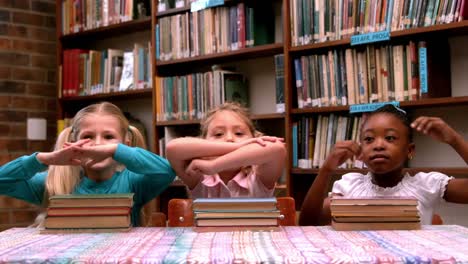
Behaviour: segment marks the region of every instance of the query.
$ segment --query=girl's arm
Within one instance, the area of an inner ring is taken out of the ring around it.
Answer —
[[[129,179],[130,188],[135,194],[137,201],[143,204],[149,201],[161,193],[175,178],[175,173],[167,160],[151,152],[141,148],[128,146],[123,144],[118,144],[113,155],[114,160],[126,166],[126,170],[123,173],[128,175]]]
[[[0,167],[0,195],[5,195],[38,205],[42,203],[44,192],[44,183],[47,172],[43,172],[47,167],[37,159],[37,153],[31,155],[18,158]]]
[[[166,147],[166,156],[177,174],[191,190],[193,189],[200,180],[201,175],[199,173],[190,175],[186,171],[188,164],[194,159],[218,157],[231,152],[245,145],[249,145],[251,143],[256,142],[261,145],[265,142],[260,138],[253,138],[239,143],[212,141],[199,138],[187,137],[182,137],[170,141]]]
[[[336,143],[329,155],[320,169],[312,185],[308,191],[302,205],[299,221],[299,225],[318,225],[329,224],[331,220],[329,198],[326,198],[330,179],[334,171],[337,167],[348,159],[359,154],[360,148],[355,141],[342,141]]]
[[[199,160],[199,159],[192,161],[187,169],[187,173],[192,176],[204,174],[208,174],[209,175],[225,171],[232,170],[252,165],[257,165],[256,174],[257,176],[264,185],[269,189],[274,188],[276,182],[283,172],[285,162],[286,152],[283,141],[277,140],[273,141],[265,142],[263,146],[259,144],[251,144],[245,145],[231,152],[211,160]]]
[[[447,202],[468,204],[468,179],[452,179],[448,182],[445,193],[444,198]]]
[[[67,146],[58,150],[51,152],[41,152],[28,156],[24,156],[10,162],[1,167],[0,168],[0,194],[5,195],[19,199],[35,204],[41,204],[44,196],[44,187],[47,165],[79,165],[80,161],[77,157],[77,147],[78,147],[88,142],[90,140],[82,140],[77,142],[68,144]]]
[[[437,140],[448,144],[462,157],[464,161],[468,164],[468,142],[465,141],[463,137],[440,118],[436,117],[429,117],[423,116],[418,118],[410,125],[416,130]]]

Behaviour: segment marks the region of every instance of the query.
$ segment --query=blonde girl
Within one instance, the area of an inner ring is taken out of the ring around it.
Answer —
[[[272,197],[275,184],[283,172],[286,153],[284,144],[282,139],[274,137],[262,136],[260,132],[256,131],[246,109],[235,103],[225,103],[209,111],[201,124],[201,138],[186,137],[175,139],[169,142],[166,149],[167,157],[177,174],[187,185],[191,192],[192,198],[231,197]]]
[[[18,158],[0,167],[0,194],[9,196],[35,204],[47,206],[47,198],[53,195],[66,194],[134,193],[134,204],[131,215],[134,227],[140,225],[140,211],[143,205],[158,195],[173,181],[175,174],[167,160],[141,148],[145,146],[142,135],[135,127],[131,126],[119,108],[111,103],[104,102],[85,107],[76,114],[70,127],[64,129],[58,137],[54,151],[50,152],[40,152]]]

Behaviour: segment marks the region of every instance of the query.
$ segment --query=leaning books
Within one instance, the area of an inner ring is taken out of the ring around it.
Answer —
[[[331,198],[330,206],[332,218],[332,227],[337,230],[341,231],[352,230],[407,230],[420,229],[420,219],[419,212],[417,207],[418,203],[417,199],[413,197],[386,196],[350,198],[346,197],[336,196]]]
[[[46,231],[63,231],[70,230],[77,231],[81,230],[94,231],[107,231],[111,232],[130,229],[131,223],[131,211],[133,204],[133,193],[128,193],[124,194],[97,194],[75,195],[60,195],[49,197],[49,206],[47,209],[47,216],[45,220],[45,227]]]
[[[277,203],[276,198],[204,198],[200,199],[195,199],[192,206],[195,220],[195,226],[200,227],[267,227],[278,226],[278,220],[281,216],[280,212],[277,207]]]

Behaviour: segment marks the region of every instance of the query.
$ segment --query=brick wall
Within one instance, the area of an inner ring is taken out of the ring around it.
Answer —
[[[55,8],[55,0],[0,0],[0,166],[20,156],[37,151],[49,151],[53,146],[56,127],[56,61]],[[33,222],[38,209],[30,204],[4,196],[0,196],[0,231],[15,226],[26,226]],[[49,141],[29,141],[26,137],[26,121],[28,117],[41,117],[47,119],[48,126],[47,131]]]

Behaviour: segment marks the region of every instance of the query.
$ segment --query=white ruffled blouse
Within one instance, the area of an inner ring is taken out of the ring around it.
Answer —
[[[352,173],[344,174],[341,179],[334,183],[332,191],[333,194],[340,194],[346,197],[357,197],[390,196],[414,196],[418,201],[418,209],[420,213],[421,220],[421,224],[427,225],[431,224],[434,209],[442,200],[449,180],[454,178],[438,172],[430,172],[428,173],[420,172],[412,176],[407,173],[403,178],[396,186],[387,188],[381,187],[372,183],[372,175],[370,172],[365,175],[358,173]]]

